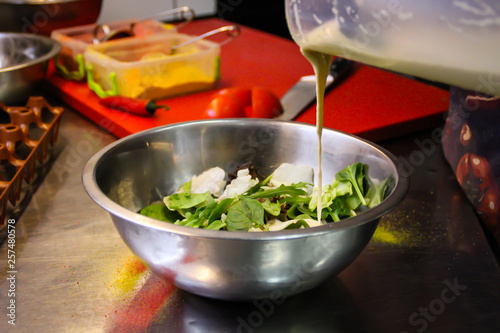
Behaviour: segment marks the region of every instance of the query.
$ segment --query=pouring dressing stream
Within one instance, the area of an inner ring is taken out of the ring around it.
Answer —
[[[311,64],[314,70],[316,77],[316,93],[317,97],[316,122],[316,129],[318,137],[318,200],[317,204],[318,220],[319,223],[323,223],[321,218],[322,208],[322,146],[321,142],[323,126],[324,98],[326,83],[332,61],[332,57],[326,54],[307,49],[301,47],[301,51],[304,56]]]

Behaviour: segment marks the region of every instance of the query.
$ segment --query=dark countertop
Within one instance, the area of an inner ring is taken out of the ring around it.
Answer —
[[[125,246],[114,228],[110,216],[88,197],[81,186],[81,171],[88,157],[116,139],[70,109],[63,116],[58,141],[52,157],[31,189],[17,213],[15,254],[17,272],[15,276],[16,326],[9,325],[7,315],[9,281],[5,227],[0,233],[0,295],[0,331],[33,332],[199,332],[408,332],[500,332],[500,271],[498,262],[477,218],[445,160],[439,143],[430,141],[431,131],[379,143],[405,161],[411,180],[409,192],[402,203],[383,218],[372,241],[352,265],[336,277],[314,290],[279,302],[229,303],[202,298],[177,290],[149,273]],[[430,143],[425,151],[419,150],[418,140]]]

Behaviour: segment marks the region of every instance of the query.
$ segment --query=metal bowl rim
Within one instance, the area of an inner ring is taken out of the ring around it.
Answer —
[[[49,60],[55,56],[60,52],[61,48],[61,44],[57,41],[49,37],[40,35],[36,35],[27,33],[5,32],[0,32],[0,37],[7,36],[5,37],[11,36],[17,38],[21,38],[38,39],[51,46],[51,48],[48,52],[41,56],[35,59],[25,62],[11,66],[7,67],[0,68],[0,73],[10,72],[16,70],[32,66]]]
[[[410,180],[398,173],[394,190],[381,204],[357,216],[337,222],[311,228],[265,232],[222,231],[192,228],[164,222],[136,213],[114,202],[103,193],[96,182],[95,172],[103,157],[126,142],[131,141],[142,136],[147,136],[155,132],[163,131],[168,129],[207,123],[216,124],[262,124],[271,122],[277,124],[284,123],[288,126],[314,127],[314,125],[294,121],[259,119],[212,119],[206,120],[188,121],[151,128],[122,138],[101,149],[88,160],[82,171],[82,180],[83,186],[88,195],[100,206],[113,216],[118,217],[125,221],[146,227],[185,236],[200,238],[243,240],[256,240],[267,241],[281,239],[291,239],[315,236],[332,232],[339,229],[347,229],[369,223],[377,220],[401,202],[407,192]],[[323,131],[335,132],[341,135],[353,138],[372,148],[377,150],[384,156],[388,157],[397,171],[401,163],[392,153],[372,142],[345,132],[325,127]]]

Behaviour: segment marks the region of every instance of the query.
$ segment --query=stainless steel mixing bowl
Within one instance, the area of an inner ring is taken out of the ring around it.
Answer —
[[[98,18],[101,10],[102,0],[0,0],[0,31],[11,32],[18,32],[40,34],[49,36],[52,30],[68,27],[94,23]]]
[[[54,57],[61,49],[60,44],[56,41],[47,37],[29,34],[15,33],[0,33],[0,102],[7,105],[24,104],[36,88],[38,83],[45,76],[50,59]]]
[[[397,160],[387,151],[359,138],[326,128],[323,135],[323,177],[325,184],[331,182],[336,172],[351,163],[360,162],[369,164],[371,177],[381,179],[392,176],[395,181],[391,194],[378,206],[348,220],[306,229],[261,233],[218,231],[192,228],[166,223],[137,214],[138,210],[172,192],[194,175],[215,166],[230,170],[243,163],[250,162],[264,175],[270,174],[279,164],[286,162],[317,167],[317,138],[314,126],[299,123],[258,119],[224,119],[181,123],[152,129],[126,137],[104,148],[90,159],[84,168],[82,178],[84,187],[92,199],[110,213],[116,228],[128,247],[156,274],[173,283],[179,288],[199,295],[226,300],[247,300],[261,298],[277,299],[310,289],[339,273],[357,257],[370,240],[381,216],[398,204],[406,193],[408,181],[399,174]]]

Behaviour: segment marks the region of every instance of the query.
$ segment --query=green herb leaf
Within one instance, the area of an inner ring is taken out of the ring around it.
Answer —
[[[263,207],[266,212],[273,216],[277,216],[280,214],[281,210],[281,205],[279,202],[273,203],[272,204],[269,198],[266,198],[264,202],[261,203]]]
[[[267,185],[272,178],[273,173],[266,178],[260,182],[249,189],[246,193],[248,195],[254,194],[254,193],[258,192],[261,188],[263,186]]]
[[[197,213],[193,213],[187,212],[186,215],[185,219],[177,221],[175,224],[191,227],[195,228],[199,228],[202,224],[202,221],[199,215],[199,211],[195,212]]]
[[[335,180],[332,183],[332,185],[335,189],[338,197],[339,196],[343,196],[348,194],[351,195],[353,194],[353,187],[351,182],[349,181],[341,181]]]
[[[209,217],[209,225],[210,225],[215,221],[221,218],[222,214],[226,212],[229,208],[235,199],[233,198],[228,198],[221,200],[217,205],[212,211]]]
[[[206,229],[217,230],[219,230],[225,227],[226,227],[226,223],[221,221],[222,220],[215,220],[206,227]]]
[[[188,196],[191,195],[191,181],[186,182],[182,187],[183,191],[184,194]]]
[[[170,211],[162,202],[158,204],[152,204],[140,210],[139,213],[142,215],[166,222],[174,223],[182,217],[178,212],[174,211]]]
[[[304,214],[311,217],[313,219],[317,219],[317,213],[318,213],[316,209],[312,210],[311,210],[306,206],[298,206],[297,208],[304,216]],[[322,210],[321,219],[324,220],[329,216],[330,209],[329,211],[328,207],[324,207]],[[299,217],[302,215],[298,215],[300,216],[295,217],[295,219],[301,218]]]
[[[376,206],[380,204],[385,198],[387,194],[390,190],[394,184],[394,178],[390,177],[387,178],[378,184],[376,184],[372,181],[370,177],[365,177],[367,178],[368,188],[369,188],[367,192],[366,197],[368,200],[368,207],[371,208]]]
[[[363,164],[358,162],[348,166],[344,169],[340,171],[336,174],[336,180],[341,181],[350,181],[354,188],[355,192],[362,204],[366,206],[367,204],[364,198],[363,187],[363,181],[365,174],[364,175],[365,168]]]
[[[351,211],[352,210],[356,210],[361,204],[362,203],[359,196],[355,194],[345,197],[345,202]]]
[[[300,196],[307,196],[308,194],[304,189],[307,184],[302,182],[301,183],[293,184],[288,186],[284,185],[281,185],[277,188],[269,190],[261,191],[254,193],[248,197],[254,199],[261,198],[267,198],[276,197],[284,195],[287,195],[295,197]]]
[[[208,219],[211,214],[216,207],[217,205],[217,203],[212,196],[210,196],[207,198],[206,205],[201,207],[202,209],[199,214],[200,218],[203,218]]]
[[[295,203],[290,206],[290,207],[287,211],[286,216],[290,219],[295,219],[296,217],[299,213],[297,210],[298,205],[299,204]]]
[[[311,197],[309,196],[287,196],[280,198],[279,202],[280,200],[281,203],[285,203],[293,205],[294,204],[309,204]]]
[[[226,221],[227,229],[233,231],[239,230],[240,231],[247,231],[251,228],[255,226],[264,225],[264,209],[259,201],[254,199],[246,198],[240,201],[239,201],[230,208],[227,214]]]
[[[352,213],[346,202],[345,197],[337,197],[329,207],[328,206],[330,216],[332,217],[333,221],[337,222],[341,220],[342,219],[347,218],[352,216]]]
[[[179,210],[191,208],[199,205],[207,201],[211,196],[209,192],[203,193],[176,193],[169,196],[164,199],[165,203],[170,210]]]

